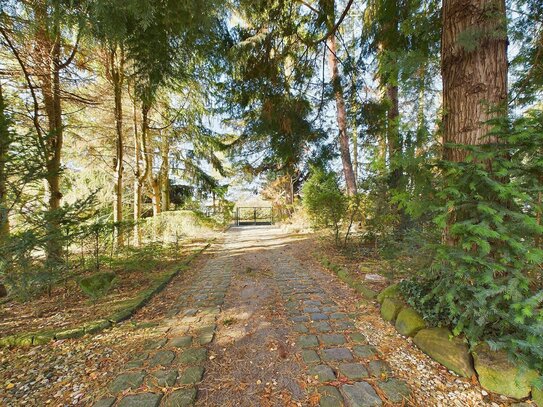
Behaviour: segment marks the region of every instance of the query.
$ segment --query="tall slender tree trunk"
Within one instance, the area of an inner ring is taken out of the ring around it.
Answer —
[[[48,125],[46,166],[47,172],[45,180],[46,197],[49,214],[46,227],[48,232],[47,251],[47,260],[54,263],[62,262],[62,234],[58,210],[60,209],[62,194],[60,189],[61,155],[63,140],[63,131],[60,74],[61,64],[60,33],[57,21],[53,29],[54,37],[51,42],[49,34],[44,32],[42,38],[42,46],[49,47],[42,51],[50,49],[49,64],[45,66],[47,70],[42,77],[42,92]]]
[[[170,194],[169,173],[170,167],[169,163],[170,141],[170,137],[166,134],[162,134],[161,141],[161,159],[162,159],[159,178],[160,182],[161,204],[161,211],[168,211],[170,207]]]
[[[399,130],[399,110],[398,87],[395,82],[386,83],[386,96],[390,105],[387,114],[387,139],[389,158],[389,163],[391,170],[389,181],[389,186],[392,188],[398,188],[402,172],[402,170],[397,161],[402,153],[402,148]]]
[[[4,245],[6,244],[9,238],[10,231],[9,216],[9,209],[7,203],[7,179],[8,175],[6,171],[6,166],[8,158],[8,153],[12,138],[10,131],[8,118],[6,112],[6,106],[4,99],[1,81],[0,83],[0,254],[3,256],[9,256],[8,250],[3,250]],[[0,298],[5,296],[8,294],[5,286],[0,279]]]
[[[123,119],[122,90],[124,79],[124,57],[122,47],[114,46],[110,49],[110,61],[111,81],[113,85],[114,95],[114,110],[116,129],[116,137],[115,141],[116,153],[113,163],[114,177],[113,219],[116,224],[115,229],[115,241],[118,247],[124,246],[124,238],[121,225],[119,224],[123,219],[123,163],[124,159],[123,154],[124,142]]]
[[[151,175],[150,184],[151,182],[152,196],[152,200],[153,216],[155,217],[161,213],[162,206],[161,205],[161,188],[160,179],[159,175],[155,176]]]
[[[9,127],[9,121],[6,112],[6,107],[3,94],[2,85],[0,81],[0,247],[5,244],[9,236],[10,231],[9,216],[9,212],[7,202],[7,179],[8,175],[6,171],[6,166],[8,158],[8,152],[12,139]]]
[[[141,165],[141,146],[138,128],[138,118],[137,101],[136,96],[134,96],[133,107],[133,125],[134,147],[134,173],[133,196],[133,219],[134,223],[133,230],[133,238],[134,246],[139,246],[141,243],[141,232],[139,224],[142,212],[142,188]]]
[[[327,44],[329,49],[329,54],[328,61],[331,74],[331,79],[336,103],[337,121],[339,132],[339,146],[345,180],[347,188],[347,193],[351,196],[357,193],[356,179],[352,164],[350,151],[348,130],[347,129],[347,116],[343,91],[336,53],[336,42],[335,35],[331,35],[327,40]]]
[[[486,122],[490,119],[505,112],[507,97],[507,32],[505,6],[505,0],[444,0],[442,11],[442,43],[441,47],[443,88],[443,122],[444,142],[449,143],[469,145],[477,145],[495,142],[495,138],[487,137],[490,127]],[[468,153],[465,149],[451,147],[446,145],[444,151],[444,158],[451,161],[461,162],[465,160]],[[471,38],[473,44],[467,45],[464,37],[470,33],[479,33],[478,38]]]

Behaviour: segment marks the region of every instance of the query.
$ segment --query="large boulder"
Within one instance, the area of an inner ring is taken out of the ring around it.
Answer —
[[[474,364],[481,386],[490,391],[500,394],[519,399],[530,396],[531,386],[533,381],[538,378],[537,372],[526,368],[523,369],[510,362],[507,353],[500,351],[492,351],[487,344],[481,344],[476,347],[473,352]]]
[[[377,300],[381,305],[385,299],[388,298],[396,298],[400,297],[399,287],[398,284],[393,284],[382,290],[377,296]]]
[[[420,330],[414,337],[413,342],[425,353],[435,360],[454,372],[461,376],[471,378],[475,373],[472,362],[472,358],[468,346],[465,341],[457,337],[453,337],[451,332],[447,329],[443,328],[431,328]]]
[[[393,298],[385,298],[381,306],[381,317],[387,321],[394,322],[396,318],[404,306],[402,302],[397,299]]]
[[[422,329],[426,328],[426,324],[422,317],[414,309],[410,308],[405,308],[400,311],[397,317],[395,326],[397,331],[401,334],[407,336],[415,336],[416,333]]]

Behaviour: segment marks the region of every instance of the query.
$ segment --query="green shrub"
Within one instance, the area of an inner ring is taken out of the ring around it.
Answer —
[[[430,244],[436,253],[431,266],[423,270],[423,275],[401,285],[407,300],[431,321],[444,323],[451,326],[455,334],[464,333],[472,344],[486,340],[494,349],[507,349],[512,356],[543,372],[543,291],[541,285],[541,267],[543,260],[541,245],[542,227],[537,218],[541,210],[539,195],[543,189],[541,178],[533,175],[543,173],[543,157],[541,153],[543,142],[543,115],[539,114],[519,121],[513,125],[506,123],[496,132],[500,142],[488,145],[465,147],[470,152],[466,162],[443,162],[443,182],[439,195],[441,200],[435,222],[444,233],[443,242]]]
[[[104,272],[100,273],[96,273],[88,277],[83,278],[79,280],[79,286],[84,294],[86,294],[94,303],[100,298],[106,295],[113,285],[116,278],[115,273],[109,272]]]
[[[322,228],[328,228],[334,231],[336,245],[339,241],[339,236],[341,223],[345,218],[347,210],[347,198],[340,189],[338,176],[334,171],[327,172],[321,168],[312,167],[312,174],[304,184],[303,189],[303,202],[306,209],[314,226]]]

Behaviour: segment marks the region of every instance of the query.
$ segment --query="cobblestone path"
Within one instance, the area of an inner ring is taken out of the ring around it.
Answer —
[[[101,398],[93,405],[97,407],[121,406],[126,407],[209,405],[214,406],[362,406],[403,405],[410,395],[410,390],[406,383],[394,378],[391,370],[355,326],[355,315],[347,313],[340,305],[329,298],[318,279],[295,258],[281,248],[288,244],[276,228],[262,227],[258,228],[234,228],[227,233],[226,241],[196,276],[193,282],[181,293],[159,328],[161,336],[147,344],[144,352],[134,355],[108,386]]]

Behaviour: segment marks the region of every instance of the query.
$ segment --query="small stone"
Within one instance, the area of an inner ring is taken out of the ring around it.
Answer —
[[[191,346],[192,342],[192,337],[190,336],[178,336],[180,337],[175,337],[170,340],[170,345],[174,347],[181,348],[186,348]]]
[[[319,406],[322,407],[343,407],[343,398],[337,388],[332,386],[323,386],[318,389],[320,395]]]
[[[173,361],[175,357],[175,353],[171,351],[167,350],[157,352],[150,361],[150,365],[151,367],[160,366],[166,366],[170,365]]]
[[[410,389],[404,381],[392,378],[386,381],[379,382],[378,385],[380,389],[384,392],[388,399],[390,401],[394,403],[400,403],[403,401],[408,399],[411,393]]]
[[[380,360],[371,360],[368,365],[370,374],[375,377],[381,378],[382,379],[386,379],[391,373],[391,369],[389,365],[387,363]]]
[[[324,361],[333,361],[348,360],[352,360],[353,356],[350,350],[345,348],[334,348],[330,349],[324,349],[321,356]]]
[[[198,310],[196,309],[188,309],[182,313],[184,314],[182,315],[187,316],[193,316],[197,314]]]
[[[292,317],[292,321],[295,322],[305,322],[309,321],[309,317],[305,315],[299,315]]]
[[[345,343],[346,341],[345,336],[340,334],[324,334],[319,336],[319,339],[322,345],[341,345]]]
[[[343,321],[336,321],[334,324],[337,330],[349,330],[355,328],[354,322],[346,320],[341,320]]]
[[[360,379],[368,377],[368,372],[366,368],[362,364],[354,363],[347,363],[339,365],[339,372],[349,379],[354,380]]]
[[[326,365],[319,365],[312,367],[308,373],[312,376],[316,376],[317,380],[320,382],[326,382],[333,381],[337,378],[336,377],[334,373],[330,367]]]
[[[161,387],[166,387],[173,386],[175,383],[177,379],[178,374],[177,370],[161,370],[154,372],[152,375],[156,381],[157,385]]]
[[[302,335],[298,337],[298,344],[301,348],[305,348],[318,346],[318,341],[316,336],[314,335]]]
[[[315,363],[320,362],[320,358],[315,350],[309,350],[305,349],[307,350],[302,350],[302,358],[306,364]]]
[[[368,358],[373,356],[377,353],[376,352],[374,347],[369,345],[360,345],[353,347],[353,352],[359,357],[364,358]]]
[[[321,313],[315,313],[311,314],[311,320],[314,321],[328,320],[329,319],[328,315]]]
[[[128,389],[135,389],[141,386],[143,382],[146,372],[141,370],[140,372],[130,373],[124,373],[116,377],[116,379],[109,385],[109,389],[111,393],[116,394]]]
[[[213,324],[208,326],[203,327],[198,330],[199,333],[198,340],[201,345],[205,345],[211,342],[213,339],[216,326],[217,325]]]
[[[313,327],[319,332],[328,332],[332,330],[332,329],[329,323],[325,321],[314,322]]]
[[[143,360],[131,360],[124,365],[124,368],[127,369],[139,368],[143,366],[144,362]]]
[[[195,348],[193,349],[189,349],[183,352],[179,357],[179,362],[183,364],[190,364],[201,363],[205,361],[207,357],[207,353],[206,349],[202,348]]]
[[[95,404],[94,402],[93,407],[112,407],[116,400],[116,399],[112,397],[110,398],[105,398],[98,400]]]
[[[347,315],[345,313],[339,312],[335,312],[330,315],[330,319],[335,319],[335,320],[339,319],[343,319],[347,318]]]
[[[342,385],[342,391],[346,401],[349,406],[354,407],[374,407],[381,406],[382,402],[371,385],[365,382],[357,382],[351,385]]]
[[[163,338],[156,340],[147,342],[145,348],[149,350],[153,350],[158,349],[165,345],[167,341],[167,338]]]
[[[120,407],[158,407],[160,403],[162,396],[161,394],[149,393],[139,393],[141,394],[129,395],[122,399],[118,405]]]
[[[297,323],[299,324],[295,324],[293,328],[294,331],[300,333],[308,333],[309,331],[307,327],[303,324],[301,323]]]
[[[367,339],[363,334],[358,332],[354,332],[349,335],[352,342],[360,344],[365,344],[367,343]]]
[[[316,307],[304,307],[303,312],[308,313],[318,313],[320,312],[320,308]]]
[[[193,366],[188,368],[180,375],[179,380],[179,384],[194,384],[198,383],[202,380],[204,373],[204,367],[200,366]]]

